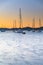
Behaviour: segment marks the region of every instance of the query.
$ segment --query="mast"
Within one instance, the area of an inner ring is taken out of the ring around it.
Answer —
[[[41,27],[41,19],[39,17],[39,27]]]
[[[17,20],[13,21],[13,28],[16,28],[16,21]]]
[[[15,21],[15,29],[16,27],[16,19]]]
[[[39,30],[41,33],[41,19],[39,17]]]
[[[22,17],[21,12],[21,8],[19,8],[19,13],[20,23],[20,27],[21,29],[22,21]]]
[[[14,28],[14,20],[13,22],[13,30]]]
[[[33,32],[35,32],[35,19],[33,18],[32,29],[33,27]]]
[[[33,18],[32,28],[35,28],[35,19]]]

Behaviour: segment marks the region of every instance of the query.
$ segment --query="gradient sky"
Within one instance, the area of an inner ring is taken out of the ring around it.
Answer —
[[[43,26],[43,0],[0,0],[0,27],[13,27],[13,22],[16,18],[17,26],[18,28],[19,24],[18,26],[19,18],[19,8],[23,9],[22,10],[22,18],[24,26],[28,26],[26,25],[32,26],[32,19],[35,18],[36,23],[37,27],[39,25],[38,22],[39,24],[38,19],[41,18],[42,24]]]

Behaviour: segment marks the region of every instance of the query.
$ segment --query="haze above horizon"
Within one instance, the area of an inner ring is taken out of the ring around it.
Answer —
[[[43,27],[43,0],[0,0],[0,27],[13,27],[13,22],[16,18],[16,24],[18,28],[19,26],[19,8],[21,8],[22,12],[22,19],[24,27],[25,26],[29,26],[27,25],[32,26],[32,19],[35,18],[36,26],[37,27],[39,26],[38,22],[39,24],[38,20],[40,17],[42,24]]]

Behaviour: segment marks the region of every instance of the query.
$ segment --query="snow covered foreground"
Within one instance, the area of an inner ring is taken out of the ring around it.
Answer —
[[[27,32],[28,33],[24,35],[22,34],[10,32],[0,32],[0,65],[43,65],[43,33],[33,33],[35,32],[31,33]]]

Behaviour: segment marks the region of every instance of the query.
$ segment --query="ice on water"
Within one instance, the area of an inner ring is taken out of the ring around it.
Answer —
[[[43,65],[43,33],[36,33],[32,32],[31,34],[31,32],[27,32],[25,35],[17,33],[9,32],[0,32],[0,65]]]

